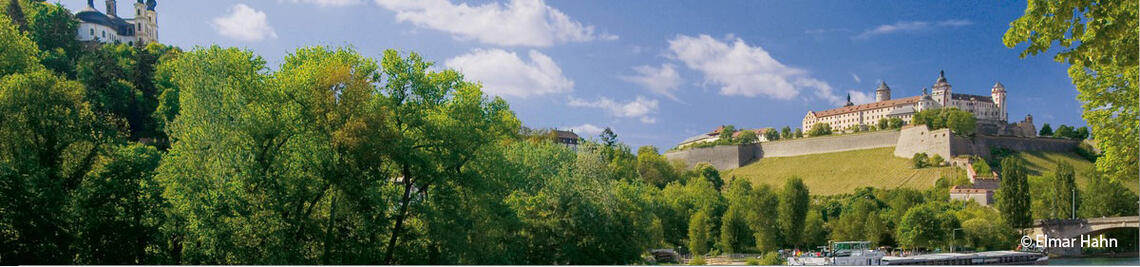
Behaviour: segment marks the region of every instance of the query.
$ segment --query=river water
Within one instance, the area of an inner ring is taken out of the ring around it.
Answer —
[[[1109,257],[1091,257],[1087,258],[1051,258],[1049,261],[1049,265],[1134,265],[1140,265],[1140,257],[1117,257],[1113,258]]]

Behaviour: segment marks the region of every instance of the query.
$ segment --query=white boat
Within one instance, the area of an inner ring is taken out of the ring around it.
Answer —
[[[786,258],[787,265],[883,265],[882,259],[886,256],[883,251],[871,248],[871,243],[868,241],[847,241],[845,242],[829,242],[829,246],[824,251],[817,255],[810,253]]]
[[[1039,252],[1005,251],[994,251],[970,253],[945,253],[923,254],[903,257],[897,256],[886,256],[883,251],[871,248],[870,242],[865,241],[831,242],[826,249],[818,255],[812,253],[787,258],[787,265],[847,265],[851,266],[858,265],[1022,265],[1047,264],[1049,259],[1046,254]]]

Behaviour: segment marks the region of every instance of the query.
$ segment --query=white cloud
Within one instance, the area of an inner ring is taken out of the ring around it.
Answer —
[[[604,129],[604,128],[590,124],[582,124],[582,125],[566,127],[567,128],[583,137],[590,136],[596,136],[600,134]]]
[[[641,96],[637,96],[635,100],[625,103],[617,102],[605,97],[601,97],[596,101],[588,101],[571,97],[568,105],[572,107],[581,107],[602,109],[617,117],[628,118],[636,118],[643,123],[650,124],[655,123],[656,119],[650,115],[658,111],[658,100],[651,100]]]
[[[851,98],[851,102],[855,104],[863,104],[870,103],[874,102],[874,96],[870,94],[859,91],[849,90],[848,93]]]
[[[973,23],[972,21],[961,19],[955,19],[953,20],[948,20],[942,21],[938,23],[939,26],[943,26],[956,27],[972,25]]]
[[[665,96],[675,101],[681,102],[674,93],[679,87],[682,81],[681,77],[675,69],[674,64],[664,64],[660,67],[655,67],[647,65],[636,66],[632,68],[637,75],[624,75],[619,77],[620,79],[640,85],[652,92],[659,95]]]
[[[856,83],[861,83],[861,78],[856,74],[855,73],[851,73],[851,75],[853,79]]]
[[[739,38],[731,38],[724,42],[703,34],[697,37],[680,35],[669,41],[669,52],[667,56],[683,62],[687,67],[703,74],[705,82],[721,86],[720,94],[727,96],[739,96],[752,97],[762,95],[778,99],[791,99],[806,90],[814,90],[815,95],[834,104],[843,104],[844,100],[833,94],[831,86],[825,82],[810,77],[806,71],[785,65],[775,59],[760,46],[750,46]]]
[[[959,27],[974,24],[970,20],[952,19],[932,23],[925,21],[902,21],[891,24],[880,25],[874,28],[865,31],[851,38],[854,39],[867,39],[875,36],[903,32],[915,32],[928,29],[934,27]]]
[[[274,30],[267,22],[265,13],[254,9],[244,4],[237,4],[229,9],[229,14],[222,17],[214,18],[211,24],[220,35],[244,41],[258,41],[266,39],[274,39],[278,37]]]
[[[476,49],[469,53],[449,59],[444,63],[445,66],[462,72],[468,79],[483,82],[483,91],[493,95],[525,98],[529,96],[564,93],[571,92],[575,82],[563,76],[561,68],[548,56],[532,49],[528,52],[530,62],[522,60],[516,53],[498,49]]]
[[[279,2],[286,2],[297,3],[314,4],[318,6],[325,7],[339,7],[356,5],[362,3],[362,0],[279,0]]]
[[[594,27],[573,20],[564,13],[547,5],[541,0],[512,0],[509,4],[491,3],[479,5],[454,4],[447,0],[375,0],[379,6],[396,12],[396,20],[403,22],[410,22],[416,25],[449,33],[458,39],[468,40],[473,39],[483,43],[507,46],[549,46],[556,43],[579,42],[598,40],[617,40],[618,36],[605,33],[596,33]]]

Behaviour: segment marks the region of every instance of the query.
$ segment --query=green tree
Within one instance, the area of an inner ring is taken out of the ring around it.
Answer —
[[[714,167],[707,163],[702,162],[694,166],[694,170],[698,173],[699,177],[709,182],[717,191],[721,191],[724,184],[724,181],[721,176],[719,171]]]
[[[747,219],[754,236],[757,250],[762,252],[767,251],[777,251],[782,245],[782,241],[779,212],[780,210],[780,195],[767,184],[759,184],[752,189],[752,200],[754,204],[750,205]]]
[[[972,136],[975,132],[977,123],[973,113],[959,110],[951,110],[947,116],[946,122],[948,128],[950,128],[952,132],[962,136]]]
[[[801,128],[796,128],[795,133],[795,138],[803,138],[803,132]]]
[[[1050,124],[1045,122],[1039,132],[1039,136],[1041,136],[1050,137],[1054,135],[1053,130]]]
[[[888,129],[890,126],[890,121],[886,118],[882,118],[877,122],[876,126],[879,128],[877,129]]]
[[[1053,137],[1060,138],[1072,138],[1076,135],[1076,131],[1073,127],[1062,124],[1062,125],[1058,126],[1058,127],[1054,133]]]
[[[399,263],[395,260],[399,237],[407,232],[405,226],[410,218],[416,217],[414,205],[419,205],[417,199],[430,198],[429,193],[432,186],[446,187],[463,181],[467,177],[474,178],[469,172],[464,170],[464,165],[480,155],[476,153],[502,139],[512,137],[520,127],[520,123],[503,99],[497,97],[489,101],[482,93],[480,84],[464,81],[462,75],[452,70],[437,72],[427,71],[432,66],[415,53],[402,57],[394,50],[386,50],[381,62],[383,79],[387,81],[382,88],[384,107],[390,119],[388,127],[395,130],[396,138],[388,156],[397,167],[398,175],[390,178],[401,188],[391,233],[386,244],[384,263],[390,264]]]
[[[710,234],[711,230],[708,225],[710,220],[709,217],[705,211],[698,211],[690,218],[688,230],[689,243],[688,243],[690,252],[695,255],[706,255],[709,251]]]
[[[820,211],[818,209],[814,209],[809,211],[809,212],[805,219],[805,223],[804,232],[802,236],[804,248],[809,248],[826,245],[828,240],[828,231]]]
[[[83,179],[72,206],[76,214],[77,230],[76,237],[77,263],[90,264],[150,264],[170,262],[167,240],[160,228],[165,225],[164,214],[166,203],[162,196],[163,188],[153,179],[162,155],[155,148],[137,144],[117,148],[106,157],[102,157],[88,176]]]
[[[780,139],[780,135],[779,132],[774,129],[768,129],[764,134],[766,139],[769,141],[776,141]]]
[[[618,143],[617,135],[608,127],[607,127],[599,134],[599,138],[603,147],[603,159],[607,161],[612,161],[614,156],[614,150]]]
[[[720,130],[718,138],[720,138],[717,140],[723,140],[728,143],[732,143],[733,139],[733,136],[736,132],[736,128],[732,125],[723,125]]]
[[[803,231],[805,218],[810,204],[810,197],[809,190],[800,177],[791,177],[786,180],[783,188],[783,192],[780,196],[779,217],[779,224],[782,231],[782,235],[788,246],[798,246],[803,244],[801,238]]]
[[[935,154],[931,156],[930,157],[928,161],[930,166],[938,167],[943,165],[941,164],[945,163],[945,161],[939,154]]]
[[[19,0],[9,0],[5,8],[5,14],[12,24],[12,25],[16,25],[18,30],[22,32],[26,32],[28,30],[28,26],[22,9]]]
[[[44,67],[38,63],[37,56],[38,52],[35,44],[13,26],[8,20],[0,19],[0,77],[12,74],[33,71]]]
[[[754,131],[743,131],[736,137],[736,141],[740,144],[750,144],[755,143],[758,141],[758,137]]]
[[[808,131],[808,135],[813,137],[818,136],[829,135],[833,132],[829,124],[825,123],[817,123],[813,125],[812,125],[811,129]]]
[[[641,179],[660,188],[664,188],[669,183],[678,179],[677,175],[664,157],[660,155],[655,147],[651,146],[643,146],[638,148],[637,159],[637,171]]]
[[[1137,17],[1137,1],[1100,2],[1078,1],[1054,1],[1034,0],[1029,2],[1023,16],[1013,21],[1003,37],[1004,44],[1011,49],[1021,43],[1029,44],[1021,53],[1022,57],[1058,50],[1053,60],[1070,64],[1068,73],[1078,91],[1077,99],[1082,102],[1084,111],[1083,115],[1105,155],[1095,162],[1098,170],[1113,179],[1120,179],[1134,183],[1139,175],[1136,167],[1140,157],[1140,143],[1140,99],[1134,96],[1140,94],[1137,83],[1139,72],[1137,50],[1140,26]]]
[[[723,253],[738,253],[746,251],[755,244],[753,233],[747,221],[752,212],[751,206],[755,203],[752,186],[748,180],[742,179],[738,180],[733,180],[724,194],[728,207],[721,219],[720,236],[718,246]]]
[[[898,225],[896,231],[900,247],[905,249],[934,248],[947,245],[952,231],[960,225],[957,219],[952,213],[948,212],[948,208],[944,202],[929,202],[924,204],[908,209]]]
[[[788,126],[786,126],[781,129],[781,138],[784,139],[791,139],[794,137],[791,128]]]
[[[1064,162],[1058,162],[1054,171],[1052,179],[1053,183],[1049,188],[1050,193],[1049,204],[1050,218],[1074,218],[1076,215],[1075,211],[1079,210],[1080,206],[1080,195],[1077,188],[1075,177],[1075,172],[1072,166]]]
[[[1002,219],[1015,228],[1022,228],[1027,227],[1032,223],[1032,219],[1030,209],[1031,198],[1028,185],[1027,176],[1027,172],[1023,161],[1016,157],[1007,157],[1001,161],[1001,185],[995,193],[995,197],[997,201],[997,208],[1001,211]]]
[[[928,161],[929,163],[929,159],[926,153],[921,152],[914,154],[914,155],[911,160],[912,162],[912,167],[916,169],[924,168],[929,166]]]
[[[906,122],[899,118],[890,118],[888,121],[888,127],[891,129],[898,129],[902,127],[905,123]]]
[[[29,27],[29,37],[34,41],[41,52],[41,61],[47,68],[67,77],[75,78],[75,63],[82,53],[80,44],[77,38],[78,27],[79,21],[63,5],[58,3],[52,4],[39,1],[28,1],[26,10]]]
[[[1134,216],[1138,214],[1136,202],[1134,200],[1139,197],[1119,181],[1103,176],[1098,173],[1095,173],[1089,177],[1086,194],[1081,194],[1081,208],[1080,212],[1081,216],[1087,218],[1096,217],[1119,216]]]

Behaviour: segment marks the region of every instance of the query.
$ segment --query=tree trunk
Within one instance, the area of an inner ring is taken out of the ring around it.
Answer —
[[[393,261],[395,247],[397,243],[399,235],[403,230],[403,224],[406,217],[411,198],[411,191],[413,188],[412,180],[409,174],[410,172],[406,166],[403,170],[404,189],[404,193],[401,199],[401,205],[397,215],[395,223],[388,242],[384,264],[391,265]]]

